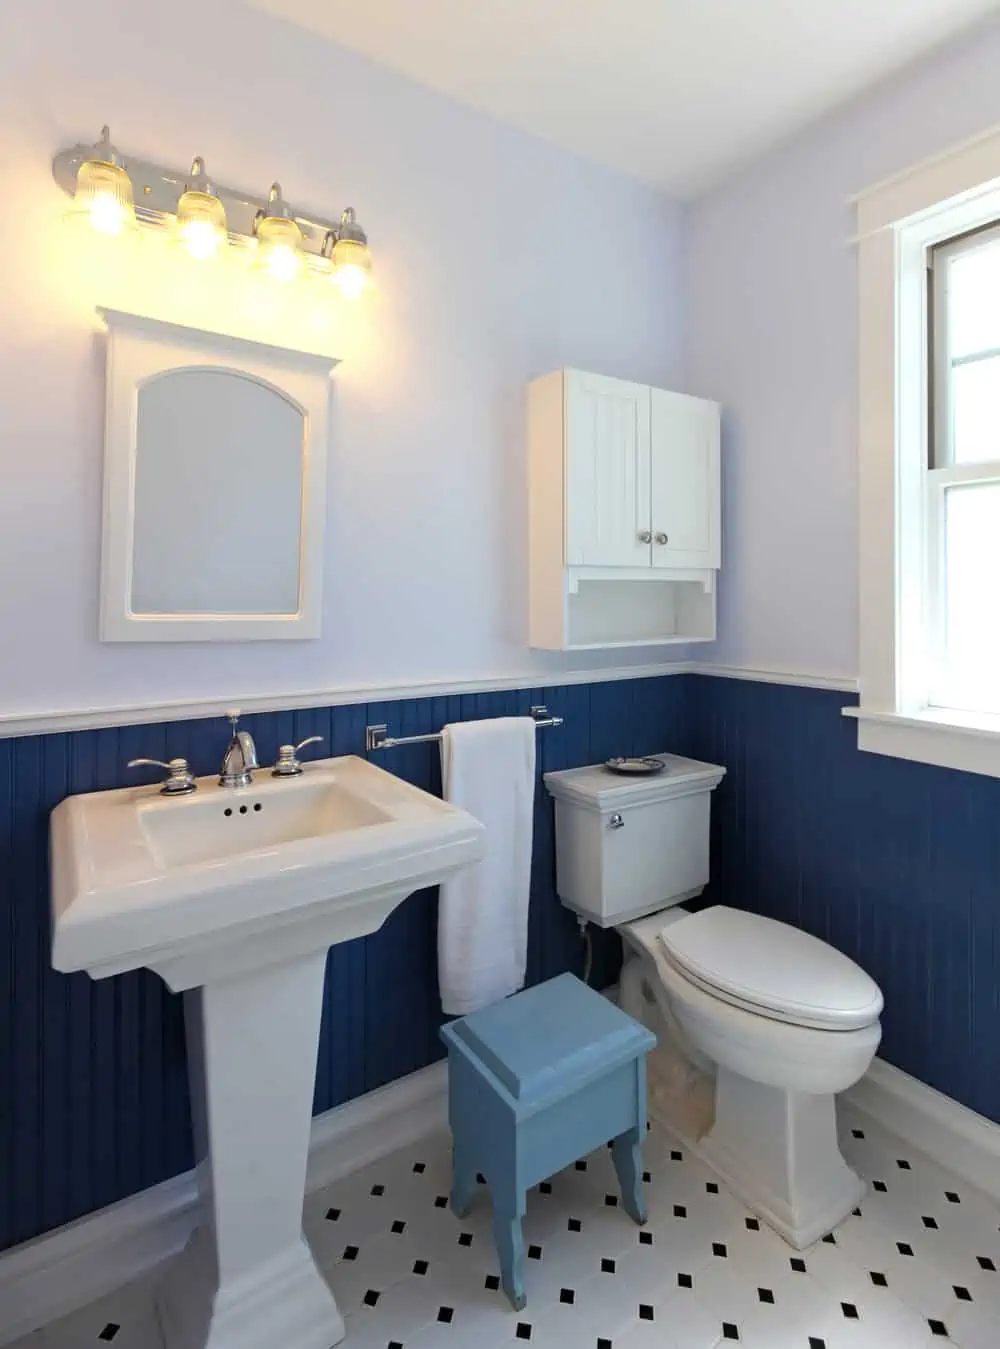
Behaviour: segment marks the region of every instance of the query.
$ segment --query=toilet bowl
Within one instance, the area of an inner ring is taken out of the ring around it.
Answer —
[[[664,942],[662,913],[620,927],[621,934],[660,1010],[665,1030],[676,1024],[682,1036],[674,1042],[683,1055],[687,1045],[715,1065],[714,1122],[705,1134],[688,1142],[745,1202],[797,1249],[807,1247],[833,1229],[859,1204],[865,1185],[841,1156],[836,1130],[835,1095],[855,1084],[867,1070],[880,1042],[881,996],[875,984],[851,961],[827,945],[783,924],[719,906],[691,916],[675,909],[670,912],[672,943],[682,944],[684,929],[699,925],[722,943],[728,934],[735,948],[744,942],[748,928],[759,925],[758,943],[772,943],[775,957],[786,951],[789,962],[783,969],[800,987],[812,983],[814,1004],[807,1009],[779,1005],[788,990],[772,969],[764,987],[771,1007],[738,1001],[731,987],[713,989],[691,979]],[[813,960],[801,962],[803,951]]]
[[[666,772],[656,778],[622,783],[598,766],[545,775],[556,809],[557,887],[561,900],[583,919],[620,930],[628,954],[621,982],[625,1009],[642,1018],[673,1051],[673,1062],[691,1064],[691,1075],[675,1070],[673,1084],[715,1083],[704,1127],[690,1129],[687,1141],[745,1202],[797,1249],[808,1246],[833,1229],[859,1202],[865,1186],[839,1153],[834,1098],[864,1075],[880,1043],[882,996],[875,982],[849,958],[822,941],[784,923],[720,905],[693,913],[680,906],[708,883],[709,800],[725,769],[665,754]],[[655,1015],[641,990],[650,991]]]

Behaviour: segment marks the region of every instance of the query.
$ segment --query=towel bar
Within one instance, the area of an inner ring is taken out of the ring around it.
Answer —
[[[400,746],[441,741],[442,732],[402,737],[388,737],[386,724],[368,725],[365,731],[365,744],[366,752],[394,748]],[[538,728],[556,727],[563,724],[563,718],[550,715],[546,705],[535,705],[528,709]]]

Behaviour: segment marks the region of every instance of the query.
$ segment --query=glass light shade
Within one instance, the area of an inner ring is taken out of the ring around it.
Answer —
[[[175,237],[184,244],[194,259],[205,260],[215,256],[227,241],[225,208],[207,177],[203,159],[199,156],[193,161],[191,177],[177,205]]]
[[[278,216],[269,216],[260,221],[257,230],[257,249],[254,265],[266,271],[275,279],[281,281],[293,281],[299,274],[304,264],[301,250],[302,234],[294,220]]]
[[[71,217],[85,218],[96,231],[105,235],[117,236],[137,226],[131,181],[124,167],[110,161],[91,159],[83,162],[78,171],[76,188],[72,206],[69,213]]]
[[[339,239],[334,245],[331,256],[331,280],[345,298],[357,298],[372,285],[372,264],[370,251],[368,245],[359,241],[350,239]]]

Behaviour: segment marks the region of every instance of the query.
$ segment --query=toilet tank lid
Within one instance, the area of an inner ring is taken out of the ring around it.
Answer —
[[[745,1006],[799,1025],[846,1030],[867,1027],[877,1021],[884,1002],[876,982],[846,955],[816,937],[776,920],[723,906],[713,906],[668,925],[659,934],[660,943],[672,962],[698,985]]]
[[[724,767],[667,753],[658,753],[654,757],[662,759],[666,766],[663,772],[647,777],[627,777],[614,774],[602,764],[546,773],[544,777],[546,788],[553,797],[573,802],[587,808],[603,812],[617,810],[628,805],[647,804],[696,792],[714,790],[727,771]]]

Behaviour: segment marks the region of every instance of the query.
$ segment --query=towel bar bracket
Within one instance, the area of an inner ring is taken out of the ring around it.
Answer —
[[[393,748],[400,746],[434,742],[439,742],[443,736],[441,732],[402,737],[389,737],[387,724],[366,725],[365,734],[365,748],[367,752]],[[535,722],[537,728],[557,727],[563,724],[563,718],[551,715],[546,705],[533,705],[529,710],[529,714]]]

